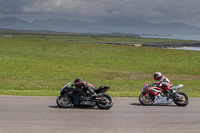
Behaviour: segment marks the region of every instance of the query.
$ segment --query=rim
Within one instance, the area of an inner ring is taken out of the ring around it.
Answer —
[[[110,104],[111,103],[111,99],[105,96],[103,96],[103,98],[101,102],[98,103],[104,106],[106,106]]]
[[[183,95],[179,94],[183,97],[182,98],[181,100],[177,100],[178,103],[183,104],[187,103],[188,99],[188,97],[182,94]]]
[[[58,103],[59,105],[63,107],[67,107],[71,106],[71,98],[69,97],[65,97],[67,96],[59,98]]]
[[[151,95],[149,98],[142,94],[141,94],[140,98],[143,103],[146,104],[153,104],[153,98],[152,100]]]

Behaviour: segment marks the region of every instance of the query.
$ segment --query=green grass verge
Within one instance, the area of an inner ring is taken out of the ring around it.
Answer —
[[[158,48],[142,47],[138,47],[119,45],[109,45],[103,43],[136,43],[140,42],[147,43],[159,43],[164,42],[180,44],[188,41],[177,40],[155,39],[131,38],[109,37],[70,36],[54,35],[14,35],[13,38],[0,37],[0,95],[15,95],[38,96],[58,96],[61,88],[68,82],[72,81],[76,78],[81,78],[93,84],[98,87],[101,85],[107,85],[111,87],[107,93],[113,96],[130,97],[138,97],[141,92],[141,89],[145,81],[153,82],[153,73],[157,71],[161,72],[175,84],[184,84],[182,91],[187,93],[191,97],[200,97],[200,52],[198,51],[177,50]]]

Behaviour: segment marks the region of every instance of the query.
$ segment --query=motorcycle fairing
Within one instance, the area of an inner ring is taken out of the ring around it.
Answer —
[[[105,86],[100,86],[99,88],[94,91],[98,94],[99,93],[104,93],[111,87]]]
[[[86,105],[93,106],[97,103],[96,102],[92,101],[83,101],[79,104],[82,105]]]
[[[169,104],[174,100],[172,99],[168,99],[167,101],[167,97],[164,97],[159,94],[160,95],[155,96],[154,103],[154,104],[158,104],[163,103]]]
[[[150,87],[149,86],[148,91],[154,95],[155,96],[160,95],[158,94],[162,93],[163,90],[161,88],[157,87],[152,87],[154,88]]]
[[[183,87],[183,84],[179,84],[181,85],[178,85],[171,87],[171,89],[176,90],[178,90]]]
[[[74,105],[77,104],[78,104],[78,95],[73,92],[69,93],[69,95],[74,99],[72,100]]]

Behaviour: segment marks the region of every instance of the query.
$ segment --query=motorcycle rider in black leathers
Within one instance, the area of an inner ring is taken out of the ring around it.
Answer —
[[[77,78],[79,79],[75,79],[74,82],[74,86],[78,89],[82,88],[83,89],[90,91],[92,97],[94,97],[99,96],[95,93],[94,89],[96,89],[96,87],[91,84],[87,82],[82,80],[83,79]]]

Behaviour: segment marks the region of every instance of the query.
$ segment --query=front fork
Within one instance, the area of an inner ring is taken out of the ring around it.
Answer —
[[[142,92],[146,94],[144,95],[147,101],[154,101],[155,98],[154,97],[151,93],[152,92],[145,91],[147,92]]]
[[[145,96],[147,97],[145,98],[149,98],[149,92],[146,92]]]

